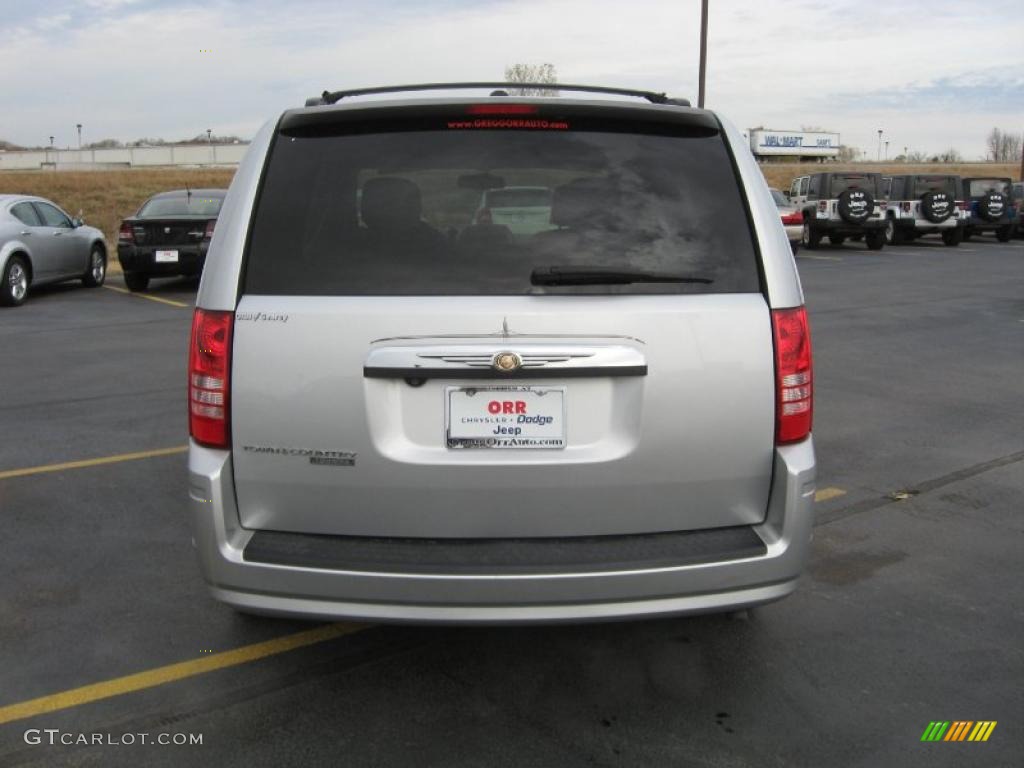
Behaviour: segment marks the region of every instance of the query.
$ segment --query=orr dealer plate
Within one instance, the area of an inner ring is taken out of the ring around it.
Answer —
[[[565,387],[537,386],[504,386],[500,387],[449,387],[445,388],[446,442],[448,448],[562,449],[566,446]]]

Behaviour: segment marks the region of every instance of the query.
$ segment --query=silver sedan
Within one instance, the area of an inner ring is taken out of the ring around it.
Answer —
[[[73,218],[51,201],[39,197],[7,194],[0,196],[0,306],[17,306],[23,303],[31,286],[76,279],[81,279],[84,285],[91,287],[102,285],[106,275],[108,249],[102,232],[98,229],[84,225],[80,219]]]

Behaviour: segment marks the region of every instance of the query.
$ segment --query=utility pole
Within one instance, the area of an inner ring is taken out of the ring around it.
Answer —
[[[708,11],[708,0],[702,0],[701,7],[700,57],[699,66],[699,80],[698,107],[703,109],[705,104],[705,97],[706,89],[705,85],[706,79],[707,41]]]
[[[78,148],[81,149],[82,141],[82,124],[78,123],[76,126],[78,134]]]
[[[884,158],[887,162],[888,156],[889,140],[885,140],[885,153]]]
[[[881,153],[882,139],[883,129],[877,129],[878,137],[878,141],[877,160],[880,161],[881,159]]]

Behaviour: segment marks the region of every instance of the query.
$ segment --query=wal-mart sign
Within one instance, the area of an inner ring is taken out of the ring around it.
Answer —
[[[750,147],[755,156],[795,156],[832,157],[838,155],[840,144],[840,136],[836,133],[785,131],[754,129],[749,132]]]

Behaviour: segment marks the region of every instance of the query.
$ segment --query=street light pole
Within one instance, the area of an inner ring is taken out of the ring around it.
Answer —
[[[82,141],[82,124],[78,123],[76,126],[78,134],[78,148],[81,149]]]
[[[884,158],[887,162],[888,156],[889,140],[885,140],[885,153]]]
[[[701,7],[700,57],[699,64],[699,80],[698,107],[703,109],[705,104],[705,94],[707,46],[708,6],[708,0],[702,0]]]
[[[877,160],[880,161],[881,159],[881,150],[883,129],[877,129],[878,137],[878,143]]]

